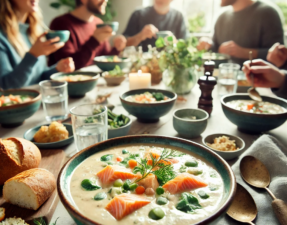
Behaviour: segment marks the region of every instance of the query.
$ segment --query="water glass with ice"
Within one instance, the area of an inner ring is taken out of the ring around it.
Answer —
[[[52,121],[58,120],[62,120],[67,118],[69,113],[68,106],[68,99],[67,82],[65,81],[56,81],[46,80],[39,83],[41,93],[42,97],[43,108],[45,113],[45,117],[47,121],[51,122]]]
[[[237,77],[239,72],[240,66],[240,65],[232,63],[223,63],[219,65],[219,72],[217,86],[218,84],[218,94],[221,96],[228,94],[231,94],[236,92],[237,88]]]
[[[72,121],[73,130],[76,147],[78,152],[85,148],[99,142],[107,140],[108,136],[108,126],[107,111],[107,107],[101,105],[93,104],[83,104],[85,105],[76,106],[70,110]]]

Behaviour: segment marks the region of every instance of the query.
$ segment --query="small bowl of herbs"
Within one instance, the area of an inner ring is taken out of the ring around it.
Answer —
[[[131,127],[132,121],[129,117],[122,114],[118,115],[114,113],[110,110],[108,110],[108,137],[109,139],[112,138],[118,137],[125,136],[128,134]]]
[[[108,86],[117,86],[119,85],[125,80],[126,76],[126,75],[118,65],[116,65],[114,69],[110,71],[108,71],[103,73],[103,77],[105,80]]]

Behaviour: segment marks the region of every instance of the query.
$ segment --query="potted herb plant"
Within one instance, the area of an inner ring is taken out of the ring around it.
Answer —
[[[188,94],[197,82],[197,67],[202,65],[202,57],[201,59],[202,52],[200,52],[195,48],[197,40],[196,38],[191,38],[187,40],[174,40],[174,37],[170,36],[166,38],[159,38],[156,42],[156,47],[161,50],[159,63],[161,68],[164,72],[163,73],[163,81],[167,88],[168,89],[178,94]]]

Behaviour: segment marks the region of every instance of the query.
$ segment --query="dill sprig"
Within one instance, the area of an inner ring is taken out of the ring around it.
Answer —
[[[133,171],[135,173],[139,172],[142,176],[142,177],[138,179],[133,183],[136,183],[146,178],[151,173],[156,175],[159,181],[159,182],[164,183],[174,178],[176,175],[173,169],[173,165],[166,165],[162,163],[163,161],[168,162],[168,160],[167,159],[175,157],[178,157],[179,153],[177,151],[170,149],[165,148],[162,152],[159,158],[154,157],[152,153],[150,153],[150,157],[151,159],[152,165],[148,165],[148,160],[147,158],[141,159],[138,162],[138,166],[135,167]],[[157,171],[153,169],[158,168]]]
[[[39,225],[46,225],[46,223],[44,219],[43,218],[42,216],[41,218],[35,219],[33,220],[34,224]],[[58,217],[55,222],[50,224],[51,225],[56,225],[57,221],[59,218],[60,217]]]

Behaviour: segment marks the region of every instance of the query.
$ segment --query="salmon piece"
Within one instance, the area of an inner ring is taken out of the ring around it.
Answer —
[[[175,194],[179,192],[188,191],[199,188],[208,186],[207,185],[207,183],[206,183],[201,179],[200,178],[188,173],[182,173],[172,180],[168,181],[164,186],[163,184],[163,188],[168,191],[172,194]]]
[[[118,179],[126,180],[127,179],[137,179],[141,177],[141,175],[137,174],[133,174],[131,170],[127,168],[125,168],[121,166],[114,166],[108,165],[102,170],[97,173],[97,175],[100,180],[103,184],[107,184],[112,182]]]
[[[118,220],[120,220],[124,217],[128,215],[150,203],[151,202],[144,197],[138,195],[132,194],[122,194],[115,197],[109,202],[105,208],[112,216]]]
[[[153,188],[151,189],[156,190],[159,186],[159,184],[155,175],[153,174],[149,174],[147,177],[140,181],[138,183],[139,186],[143,186],[145,189],[149,188]]]

